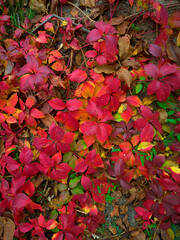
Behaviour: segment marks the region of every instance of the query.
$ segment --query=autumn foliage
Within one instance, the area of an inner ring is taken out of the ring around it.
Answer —
[[[98,208],[98,204],[105,204],[108,191],[115,185],[124,189],[128,190],[135,186],[136,179],[142,177],[146,180],[146,198],[141,206],[135,208],[137,213],[136,218],[141,218],[144,229],[153,223],[157,223],[161,229],[169,229],[172,223],[180,223],[180,156],[180,118],[179,97],[180,81],[179,60],[173,55],[171,35],[180,27],[180,12],[178,11],[169,16],[163,5],[152,1],[138,1],[138,4],[148,2],[155,11],[144,14],[144,18],[150,17],[159,26],[160,32],[155,41],[144,53],[131,46],[131,37],[119,35],[116,28],[110,22],[97,21],[93,29],[87,27],[89,33],[84,32],[81,24],[75,26],[70,18],[66,18],[66,24],[59,26],[57,30],[62,36],[62,46],[58,49],[52,46],[53,39],[51,30],[58,26],[52,25],[45,25],[35,34],[30,34],[26,24],[14,31],[12,38],[7,37],[10,20],[7,7],[0,0],[2,16],[0,18],[0,72],[1,76],[0,85],[0,175],[0,213],[3,217],[6,211],[12,213],[16,227],[15,236],[19,239],[52,239],[57,240],[62,239],[69,240],[82,239],[85,231],[95,233],[98,227],[106,221],[103,212]],[[180,34],[177,35],[177,43],[173,43],[174,48],[180,45]],[[82,54],[81,63],[72,55],[78,56]],[[129,1],[131,7],[135,1]]]

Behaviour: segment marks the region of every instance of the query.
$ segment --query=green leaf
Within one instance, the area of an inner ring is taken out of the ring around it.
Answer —
[[[167,107],[166,103],[157,101],[158,106],[164,109],[165,111]]]
[[[113,116],[115,121],[117,122],[124,121],[121,117],[122,116],[118,113],[115,113]]]
[[[177,120],[175,119],[167,119],[167,121],[165,122],[170,123],[177,124]]]
[[[57,227],[55,227],[55,228],[51,230],[51,231],[55,233],[59,232],[59,228]]]
[[[136,95],[137,94],[140,92],[141,92],[141,91],[143,87],[144,86],[140,83],[138,83],[135,88]]]
[[[98,188],[98,192],[100,195],[101,191],[101,190],[99,186],[96,188]]]
[[[178,141],[180,142],[180,132],[177,136]]]
[[[170,116],[174,114],[176,112],[172,110],[167,112],[168,116]]]
[[[122,150],[120,148],[116,149],[113,148],[111,152],[120,152]]]
[[[76,187],[71,190],[72,194],[75,195],[84,194],[83,187],[79,185],[79,186]]]
[[[71,189],[76,187],[80,181],[80,178],[78,177],[74,177],[76,178],[71,179],[69,183],[69,186]]]
[[[146,80],[146,78],[142,76],[141,75],[139,79],[142,80]]]
[[[144,162],[145,162],[144,156],[140,156],[140,158],[142,166],[144,166]]]
[[[57,219],[58,215],[59,215],[57,211],[58,210],[52,210],[50,215],[50,219]]]

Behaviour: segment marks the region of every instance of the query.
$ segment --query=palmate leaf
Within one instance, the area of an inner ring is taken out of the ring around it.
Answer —
[[[149,76],[155,79],[148,85],[147,91],[148,95],[150,95],[156,93],[156,96],[159,101],[166,101],[172,91],[174,91],[180,89],[180,74],[176,65],[174,64],[172,65],[168,63],[163,65],[161,64],[159,68],[155,65],[151,63],[150,63],[146,65],[145,65],[144,69],[148,76]]]

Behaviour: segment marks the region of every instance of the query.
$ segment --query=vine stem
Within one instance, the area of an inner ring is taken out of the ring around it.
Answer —
[[[53,18],[56,18],[62,21],[66,21],[65,18],[59,16],[55,14],[52,14],[52,15],[40,24],[30,33],[33,34],[37,32],[37,29],[38,31],[41,26],[42,28],[42,26]],[[89,33],[90,31],[83,27],[82,26],[82,30],[85,32]],[[77,26],[78,24],[73,22],[73,24]]]
[[[161,223],[161,220],[158,224],[158,225],[154,234],[153,239],[154,240],[155,240],[156,235],[158,230]]]
[[[96,22],[92,19],[85,13],[77,6],[71,2],[68,1],[67,3],[72,6],[79,10],[82,14],[86,16],[91,22]]]

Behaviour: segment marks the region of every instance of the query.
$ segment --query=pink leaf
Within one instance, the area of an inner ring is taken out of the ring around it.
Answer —
[[[155,65],[151,63],[150,63],[146,65],[145,64],[144,69],[147,75],[153,78],[155,78],[159,77],[160,73],[159,68]]]
[[[82,176],[81,181],[81,183],[85,190],[91,190],[93,187],[92,182],[88,177],[84,176]]]
[[[87,73],[85,71],[78,69],[76,69],[76,70],[72,72],[72,73],[68,75],[69,80],[73,82],[80,82],[78,83],[85,81],[87,78]]]
[[[53,99],[49,101],[48,102],[51,107],[56,110],[63,110],[64,109],[66,105],[65,104],[61,99],[57,98]]]
[[[32,108],[31,111],[31,115],[35,118],[43,118],[44,116],[44,114],[42,112],[35,108]]]

